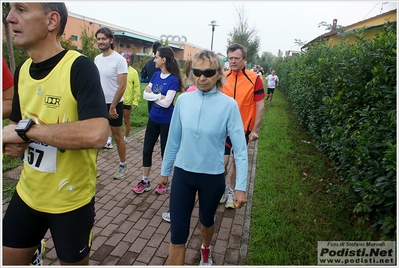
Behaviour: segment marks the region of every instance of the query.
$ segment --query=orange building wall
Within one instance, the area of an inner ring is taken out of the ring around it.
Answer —
[[[84,29],[88,29],[88,35],[94,34],[100,27],[105,26],[113,30],[120,30],[118,26],[95,20],[96,19],[86,18],[77,14],[69,15],[63,36],[64,39],[68,39],[72,36],[77,36],[78,41],[72,41],[73,45],[75,45],[77,50],[81,50],[82,48],[81,36]],[[115,42],[115,51],[120,53],[124,52],[128,52],[132,54],[140,53],[152,55],[152,50],[151,45],[148,45],[148,42],[144,44],[139,40],[134,40],[117,36]],[[181,43],[169,42],[185,48],[183,50],[173,49],[175,53],[175,57],[181,60],[186,60],[201,49],[192,45],[185,43]],[[6,40],[3,28],[3,41]]]
[[[179,46],[181,46],[185,49],[179,51],[175,51],[175,57],[180,59],[185,60],[189,59],[196,53],[202,50],[202,49],[185,43],[181,43],[173,42],[173,44],[175,44]]]
[[[64,37],[67,39],[73,35],[78,36],[78,41],[71,42],[76,46],[78,50],[82,50],[82,43],[80,37],[83,31],[83,29],[87,29],[89,35],[94,34],[102,25],[98,23],[88,21],[76,18],[69,16],[68,18],[68,22],[65,29],[64,33]],[[115,41],[115,51],[120,52],[128,52],[132,54],[135,53],[145,53],[143,46],[141,43],[126,39],[117,37]],[[117,30],[117,28],[106,26],[113,30]],[[126,47],[130,44],[130,48]],[[123,44],[123,47],[120,45]]]
[[[65,28],[64,34],[64,38],[67,39],[73,35],[78,36],[78,41],[73,41],[72,43],[77,46],[78,51],[82,49],[81,37],[80,39],[81,34],[85,28],[88,29],[89,33],[87,34],[91,35],[91,33],[95,34],[96,31],[100,28],[99,24],[93,23],[92,23],[88,21],[81,20],[70,16],[69,15],[67,24]]]

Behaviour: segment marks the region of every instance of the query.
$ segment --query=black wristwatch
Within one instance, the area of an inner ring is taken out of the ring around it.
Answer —
[[[33,141],[29,139],[26,135],[26,133],[31,127],[35,123],[30,119],[26,119],[24,120],[20,120],[17,125],[15,129],[15,130],[20,137],[25,141],[29,143],[33,142]]]

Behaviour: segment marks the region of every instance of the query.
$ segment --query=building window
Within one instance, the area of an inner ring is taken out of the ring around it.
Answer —
[[[124,46],[124,44],[120,43],[120,48],[123,48]]]
[[[129,48],[132,46],[129,44],[128,43],[126,47]]]
[[[74,41],[78,41],[78,36],[74,35],[71,35],[71,40]]]

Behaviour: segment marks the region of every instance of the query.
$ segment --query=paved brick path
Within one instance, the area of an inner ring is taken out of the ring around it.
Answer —
[[[94,228],[94,237],[91,252],[90,265],[163,265],[167,264],[170,234],[170,224],[161,219],[161,213],[168,211],[169,199],[169,193],[162,195],[157,195],[154,191],[160,172],[161,165],[160,148],[157,143],[153,156],[153,164],[150,176],[153,190],[139,195],[132,192],[132,188],[138,183],[142,176],[142,154],[144,130],[129,138],[127,153],[128,172],[125,180],[114,180],[113,175],[116,171],[119,160],[116,147],[104,151],[99,154],[98,165],[100,173],[97,184],[96,205],[96,214]],[[256,154],[257,142],[249,145],[248,203],[242,209],[227,209],[221,204],[217,211],[215,233],[212,240],[214,265],[244,265],[247,252],[254,177],[255,175]],[[199,250],[201,243],[200,225],[198,215],[198,199],[197,199],[191,222],[191,230],[187,244],[185,264],[198,266],[200,257]],[[59,265],[50,232],[45,237],[47,245],[44,260],[44,265]],[[4,174],[4,176],[17,178],[20,168]],[[3,215],[7,208],[7,202],[3,206]]]

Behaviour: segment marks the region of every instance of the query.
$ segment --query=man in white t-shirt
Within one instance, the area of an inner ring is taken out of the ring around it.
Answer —
[[[103,27],[98,29],[95,35],[97,40],[98,46],[102,53],[95,57],[94,61],[100,73],[101,83],[103,89],[108,110],[111,118],[110,123],[112,136],[108,138],[108,143],[112,145],[112,137],[115,139],[120,160],[119,167],[113,178],[116,179],[124,179],[127,171],[126,158],[126,144],[124,141],[122,132],[123,116],[123,95],[126,89],[128,68],[125,60],[122,55],[114,51],[114,43],[115,39],[112,31],[108,27]]]
[[[266,101],[270,98],[269,106],[271,104],[275,87],[279,85],[279,79],[277,75],[275,75],[275,70],[273,69],[271,74],[269,74],[266,78],[266,79],[268,82],[268,88]]]

